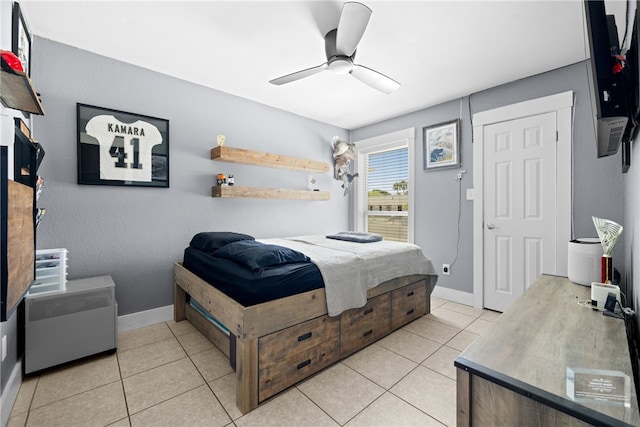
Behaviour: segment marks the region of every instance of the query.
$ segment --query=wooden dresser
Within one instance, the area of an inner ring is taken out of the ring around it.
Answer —
[[[621,319],[611,318],[578,303],[590,299],[590,288],[574,284],[564,277],[543,275],[488,329],[454,361],[457,371],[457,426],[520,425],[534,426],[621,425],[640,426],[640,417],[624,323]],[[628,404],[616,400],[616,395],[628,395]],[[601,384],[614,391],[603,397]],[[625,392],[622,378],[627,375],[629,388]]]

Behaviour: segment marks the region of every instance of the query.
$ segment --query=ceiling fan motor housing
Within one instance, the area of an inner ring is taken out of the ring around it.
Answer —
[[[329,70],[337,74],[348,74],[353,68],[353,63],[349,57],[340,56],[336,56],[328,60],[328,66]]]
[[[355,52],[350,56],[337,52],[336,43],[336,39],[337,29],[333,29],[326,34],[325,39],[325,50],[328,67],[331,71],[337,74],[348,74],[353,68],[353,56],[355,56]]]

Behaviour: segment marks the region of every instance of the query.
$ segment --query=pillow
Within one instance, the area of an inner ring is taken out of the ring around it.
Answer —
[[[211,255],[224,258],[238,262],[254,270],[266,267],[298,262],[307,262],[311,260],[305,255],[299,252],[285,247],[258,242],[254,240],[245,240],[231,243],[221,248]]]
[[[255,240],[255,237],[249,235],[231,232],[202,232],[195,235],[192,239],[189,245],[193,248],[200,250],[204,252],[211,253],[228,244],[233,242],[245,240]]]
[[[366,243],[377,242],[383,240],[383,236],[376,234],[372,233],[349,231],[351,232],[339,232],[335,234],[325,236],[326,238],[362,243]]]

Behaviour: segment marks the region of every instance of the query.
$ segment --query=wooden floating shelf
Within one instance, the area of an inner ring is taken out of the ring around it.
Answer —
[[[233,198],[231,197],[260,198],[290,199],[295,200],[330,200],[330,193],[326,191],[297,190],[249,187],[229,186],[216,186],[212,187],[212,197]]]
[[[27,112],[40,115],[44,115],[44,109],[29,77],[23,72],[18,71],[10,72],[4,70],[0,70],[0,98],[2,102],[6,107],[16,109]]]
[[[329,164],[325,162],[298,158],[249,150],[222,146],[211,149],[211,159],[221,161],[246,164],[260,166],[312,172],[329,172]]]

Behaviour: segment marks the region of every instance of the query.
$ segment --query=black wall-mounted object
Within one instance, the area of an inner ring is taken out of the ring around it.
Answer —
[[[34,188],[37,180],[37,171],[44,157],[45,153],[43,148],[39,143],[31,141],[20,129],[18,123],[20,119],[16,119],[14,146],[14,180]]]
[[[0,145],[0,252],[3,256],[0,256],[0,293],[2,297],[0,304],[0,310],[5,316],[1,316],[3,321],[6,315],[6,297],[8,273],[7,246],[8,216],[7,201],[8,203],[8,147]]]
[[[591,100],[597,144],[597,157],[603,157],[616,154],[622,142],[631,140],[635,135],[638,119],[638,90],[637,66],[631,64],[637,64],[638,46],[638,19],[636,18],[633,26],[631,47],[626,54],[626,60],[623,58],[618,34],[618,30],[614,17],[606,14],[604,0],[584,0],[590,55],[588,71],[591,95]],[[636,16],[638,11],[636,6]]]

